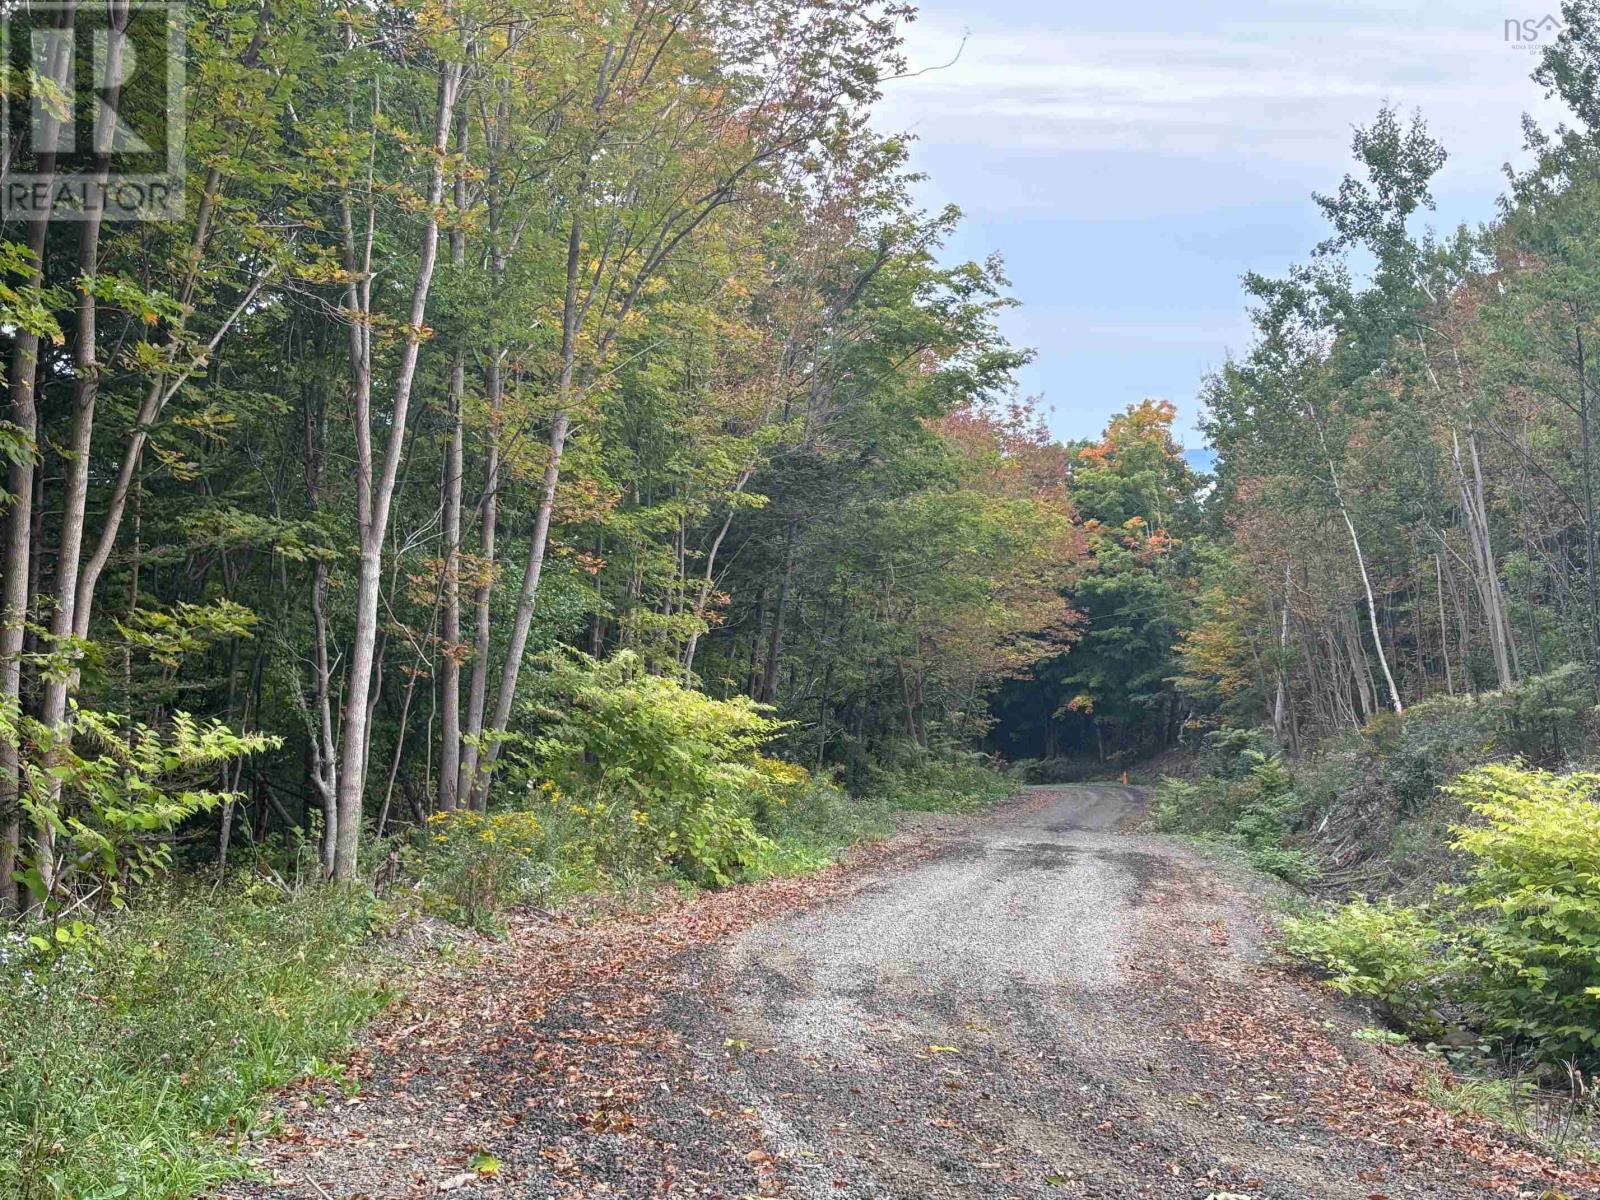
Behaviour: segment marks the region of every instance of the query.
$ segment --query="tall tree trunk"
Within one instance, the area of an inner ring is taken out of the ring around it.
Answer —
[[[1449,631],[1447,623],[1444,593],[1442,555],[1435,553],[1436,583],[1442,658],[1447,687],[1447,694],[1454,696],[1455,687],[1449,648]]]
[[[1380,706],[1369,663],[1363,647],[1359,624],[1352,612],[1346,607],[1341,613],[1342,623],[1341,644],[1344,650],[1358,700],[1361,720],[1368,720],[1379,711]]]
[[[38,436],[36,392],[41,334],[21,327],[14,332],[9,381],[10,421],[25,447],[8,466],[7,489],[13,499],[4,520],[4,558],[0,565],[0,713],[20,714],[22,663],[32,573],[35,476]],[[21,842],[21,736],[0,734],[0,910],[19,907],[20,897],[14,871]],[[50,43],[45,75],[64,91],[71,60],[76,0],[68,0],[56,13],[56,36]],[[40,106],[35,171],[49,186],[54,177],[60,126],[50,105]],[[44,280],[44,251],[50,220],[48,210],[28,221],[24,237],[30,260],[23,288],[37,290]]]
[[[62,518],[54,581],[55,605],[50,628],[52,652],[67,654],[73,662],[60,664],[46,676],[42,694],[40,719],[58,746],[67,737],[68,696],[76,684],[75,613],[89,489],[92,439],[99,382],[96,277],[111,145],[125,57],[129,0],[109,0],[104,69],[107,82],[105,101],[99,108],[94,127],[96,166],[81,224],[77,261],[76,335],[73,348],[73,381]],[[54,884],[54,829],[44,822],[38,830],[36,866],[47,896]],[[51,771],[46,807],[60,806],[61,782]],[[59,757],[59,748],[52,748],[46,760],[53,765]]]
[[[1499,686],[1503,689],[1511,686],[1515,680],[1510,646],[1514,640],[1510,632],[1487,523],[1487,510],[1483,503],[1481,470],[1477,470],[1475,443],[1471,450],[1475,468],[1470,474],[1463,463],[1459,435],[1452,427],[1452,466],[1470,549],[1473,579],[1485,617],[1485,625]]]
[[[1515,636],[1507,611],[1494,553],[1485,497],[1485,490],[1473,421],[1469,416],[1465,422],[1472,470],[1469,476],[1462,459],[1460,438],[1454,419],[1450,422],[1451,460],[1472,555],[1472,575],[1486,619],[1486,626],[1499,686],[1503,689],[1511,686],[1520,674]],[[1459,350],[1452,340],[1450,350],[1460,402],[1464,408],[1468,402],[1469,389]],[[1442,398],[1444,390],[1428,358],[1425,340],[1420,331],[1417,338],[1429,380]]]
[[[560,463],[568,430],[568,414],[563,409],[554,415],[550,441],[550,454],[543,477],[540,503],[537,511],[509,644],[497,694],[493,720],[487,732],[470,798],[473,806],[481,811],[485,809],[494,766],[499,752],[500,738],[508,727],[515,700],[516,687],[537,601],[555,497],[559,482]]]
[[[792,578],[794,549],[798,518],[791,517],[787,526],[783,564],[766,653],[766,659],[756,699],[767,704],[776,704],[778,693],[778,680],[785,624]]]
[[[562,326],[556,412],[552,415],[548,458],[542,480],[541,493],[507,653],[500,680],[492,722],[485,732],[468,796],[472,805],[485,810],[501,739],[508,726],[515,699],[515,691],[535,609],[570,419],[578,366],[578,339],[589,306],[579,289],[584,250],[584,209],[589,193],[588,167],[597,149],[599,133],[597,128],[579,174],[568,233],[562,314]],[[608,44],[602,56],[590,110],[597,125],[615,80],[616,46]]]
[[[438,808],[445,812],[457,807],[461,745],[460,646],[461,637],[460,560],[462,490],[464,462],[464,410],[466,366],[464,347],[458,346],[453,357],[447,400],[447,417],[450,433],[443,470],[443,503],[444,571],[439,675],[440,697],[441,746],[438,782]],[[466,177],[458,171],[453,189],[457,223],[450,232],[451,265],[458,273],[465,264],[465,233],[460,224],[467,207]],[[468,123],[464,115],[457,122],[456,151],[464,159],[468,146]]]
[[[485,385],[490,414],[485,472],[485,493],[481,504],[479,581],[475,589],[473,602],[474,624],[472,668],[470,677],[456,792],[458,802],[468,802],[476,775],[487,695],[491,628],[490,603],[494,587],[498,508],[499,445],[497,423],[503,392],[498,348],[491,348],[485,375]]]
[[[1275,667],[1276,685],[1271,717],[1274,741],[1281,737],[1287,703],[1287,649],[1290,621],[1290,595],[1292,580],[1291,566],[1286,561],[1284,573],[1284,593],[1278,641],[1278,661]]]
[[[1585,345],[1581,317],[1574,320],[1582,470],[1583,478],[1587,590],[1589,614],[1589,647],[1591,672],[1597,693],[1600,693],[1600,534],[1597,530],[1593,475],[1590,412],[1590,391],[1587,386]]]
[[[179,371],[175,356],[181,344],[182,318],[171,334],[167,366],[153,378],[134,424],[96,545],[84,567],[79,581],[75,617],[78,636],[86,637],[96,583],[114,548],[129,489],[138,467],[151,429],[167,403],[198,367],[203,367],[236,320],[247,310],[260,290],[273,275],[277,264],[269,264],[248,288],[237,305],[193,360]],[[189,266],[177,299],[186,311],[191,309],[223,182],[220,167],[209,168],[196,213],[195,227],[191,236]],[[257,12],[257,25],[238,62],[247,69],[259,67],[261,51],[270,28],[270,0],[262,0]],[[176,371],[176,378],[169,382],[169,375]]]
[[[697,625],[690,633],[682,656],[685,687],[692,685],[694,661],[701,636],[698,624],[705,622],[714,588],[716,560],[731,525],[736,509],[731,504],[706,554],[705,568],[701,578],[692,609]],[[732,492],[736,495],[741,493],[753,473],[753,469],[746,469],[741,474]]]
[[[355,879],[370,735],[368,700],[372,686],[383,551],[388,532],[389,513],[406,436],[408,412],[438,248],[438,212],[443,196],[445,156],[448,150],[462,70],[458,64],[445,64],[440,71],[437,112],[419,265],[414,279],[402,353],[395,377],[382,470],[375,478],[372,440],[370,327],[361,319],[370,311],[370,286],[365,290],[369,303],[352,314],[352,364],[356,372],[357,491],[360,544],[354,620],[341,729],[336,832],[333,878],[344,883]],[[345,216],[347,267],[353,275],[371,283],[369,270],[358,271],[352,225]]]
[[[1391,706],[1396,714],[1403,714],[1404,707],[1392,674],[1381,634],[1376,602],[1365,558],[1356,528],[1343,495],[1334,464],[1331,457],[1328,461],[1331,482],[1341,515],[1350,537],[1365,595],[1366,605],[1374,646],[1384,677]]]
[[[1462,684],[1469,694],[1476,694],[1476,684],[1470,669],[1468,658],[1471,644],[1469,613],[1470,606],[1466,598],[1465,590],[1458,582],[1456,574],[1448,559],[1444,559],[1445,582],[1455,616],[1456,636],[1456,661]]]
[[[328,564],[320,557],[313,564],[310,585],[310,601],[313,629],[312,654],[313,706],[304,713],[307,730],[308,776],[318,796],[324,818],[319,853],[322,876],[332,877],[338,822],[337,799],[337,750],[327,612]],[[325,398],[315,405],[312,389],[307,388],[303,395],[304,475],[308,506],[314,514],[321,508],[325,461],[327,406]]]
[[[488,347],[483,368],[483,382],[488,412],[483,494],[479,506],[480,561],[473,603],[473,640],[472,663],[456,788],[457,803],[469,803],[477,769],[487,696],[490,659],[491,620],[490,603],[496,578],[495,564],[500,466],[500,422],[504,389],[505,349],[495,338]],[[495,121],[485,125],[483,139],[488,156],[484,200],[487,217],[486,241],[491,282],[496,295],[504,288],[508,258],[503,228],[505,176],[500,166],[510,111],[509,83],[502,81],[497,85]]]

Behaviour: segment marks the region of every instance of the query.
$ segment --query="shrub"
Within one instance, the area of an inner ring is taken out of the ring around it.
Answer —
[[[965,812],[976,811],[1007,799],[1017,791],[1016,784],[992,769],[982,755],[957,753],[939,754],[919,749],[903,749],[899,758],[868,768],[866,792],[881,797],[892,807],[909,810],[933,812]]]
[[[1456,980],[1458,968],[1452,960],[1445,933],[1433,917],[1422,909],[1356,899],[1330,913],[1285,921],[1285,946],[1292,955],[1312,962],[1330,974],[1329,985],[1344,994],[1374,1000],[1398,1023],[1431,1036],[1443,1033],[1444,1025],[1436,1010]]]
[[[1156,786],[1150,809],[1150,817],[1155,827],[1164,832],[1192,832],[1208,827],[1220,829],[1227,823],[1219,806],[1209,803],[1211,796],[1209,788],[1203,790],[1201,784],[1177,778],[1163,777]]]
[[[1209,736],[1207,752],[1214,772],[1195,781],[1163,778],[1158,785],[1150,813],[1155,827],[1164,831],[1196,834],[1240,849],[1255,868],[1302,887],[1314,882],[1320,873],[1315,858],[1305,851],[1285,845],[1305,806],[1295,791],[1295,779],[1279,755],[1264,753],[1258,736],[1237,736],[1241,731],[1227,730]]]
[[[1252,849],[1266,849],[1281,846],[1302,806],[1294,788],[1294,779],[1280,757],[1272,756],[1255,764],[1233,789],[1233,803],[1238,812],[1233,828]]]
[[[1239,833],[1251,846],[1278,843],[1286,831],[1285,819],[1298,808],[1292,774],[1261,731],[1229,729],[1208,734],[1200,758],[1205,770],[1191,782],[1163,776],[1158,786],[1151,813],[1158,827],[1166,831]]]
[[[1511,751],[1538,759],[1564,757],[1582,743],[1585,727],[1595,710],[1593,680],[1587,665],[1574,662],[1565,664],[1547,673],[1523,680],[1504,697],[1503,741]]]
[[[1265,730],[1253,728],[1227,728],[1208,733],[1204,740],[1197,762],[1203,774],[1225,780],[1236,780],[1248,775],[1255,767],[1274,753],[1274,748],[1269,734]]]
[[[1507,725],[1507,695],[1483,697],[1438,697],[1412,706],[1402,717],[1388,712],[1370,723],[1366,731],[1368,745],[1376,755],[1375,773],[1392,795],[1389,807],[1397,813],[1412,813],[1422,807],[1442,785],[1460,771],[1484,759],[1503,741]]]
[[[1332,984],[1348,994],[1368,996],[1385,1004],[1398,1020],[1427,1035],[1440,1032],[1436,1006],[1445,1001],[1460,1010],[1466,1022],[1546,1062],[1576,1061],[1586,1065],[1600,1061],[1600,804],[1600,775],[1559,775],[1502,763],[1467,772],[1446,789],[1480,819],[1454,828],[1454,845],[1468,857],[1462,884],[1440,889],[1438,911],[1355,901],[1330,915],[1288,923],[1288,949],[1332,972]]]
[[[38,864],[24,856],[17,877],[37,898],[61,902],[73,891],[98,893],[119,906],[128,883],[148,883],[170,865],[170,843],[151,835],[169,832],[190,817],[216,807],[232,796],[209,788],[221,764],[280,745],[282,739],[259,734],[238,734],[216,721],[202,722],[178,711],[164,731],[140,724],[127,727],[107,715],[74,706],[72,723],[54,729],[18,712],[14,703],[0,706],[0,740],[34,746],[35,753],[24,756],[21,807],[30,822],[55,833],[55,859],[48,880]]]
[[[718,700],[663,677],[647,673],[637,656],[624,651],[603,662],[567,651],[553,658],[533,714],[541,731],[524,745],[528,792],[549,781],[583,803],[594,797],[615,817],[624,814],[637,828],[637,837],[628,841],[639,857],[638,866],[666,865],[696,883],[721,886],[732,882],[771,848],[756,824],[756,817],[806,785],[803,769],[762,756],[759,751],[788,727],[746,697]]]
[[[1252,866],[1257,870],[1277,877],[1297,887],[1307,888],[1316,883],[1322,874],[1321,866],[1314,856],[1303,850],[1277,846],[1251,848],[1248,855]]]
[[[487,815],[468,810],[435,813],[421,831],[417,866],[418,888],[426,906],[455,922],[483,930],[492,930],[502,910],[549,890],[558,875],[544,826],[533,812],[507,811]]]
[[[1454,844],[1471,858],[1467,881],[1450,894],[1480,918],[1469,929],[1476,971],[1472,999],[1489,1030],[1532,1046],[1543,1059],[1576,1058],[1591,1062],[1600,1056],[1600,804],[1600,776],[1584,773],[1560,776],[1510,765],[1492,765],[1465,774],[1448,789],[1482,819],[1482,823],[1456,828]]]
[[[763,877],[816,870],[835,861],[843,851],[856,844],[885,836],[891,831],[890,808],[884,797],[856,798],[826,779],[815,777],[807,780],[805,790],[776,804],[759,824],[771,840],[771,849],[750,867],[752,876]]]
[[[1067,784],[1110,779],[1114,773],[1107,763],[1089,758],[1054,757],[1017,760],[1010,768],[1008,774],[1026,784],[1041,785]]]

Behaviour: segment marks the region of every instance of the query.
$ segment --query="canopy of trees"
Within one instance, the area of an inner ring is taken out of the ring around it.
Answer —
[[[793,759],[858,765],[887,740],[944,744],[985,730],[987,691],[1065,644],[1074,625],[1063,587],[1084,550],[1066,496],[1066,463],[1009,395],[1022,355],[995,332],[1006,286],[998,262],[948,264],[940,251],[958,216],[915,207],[904,144],[867,126],[877,89],[903,67],[896,49],[909,9],[873,0],[470,0],[336,7],[290,0],[230,5],[192,4],[188,29],[190,138],[185,218],[150,224],[40,218],[0,230],[7,384],[0,652],[0,901],[27,905],[127,869],[147,835],[208,810],[225,854],[230,837],[299,828],[319,843],[326,877],[351,879],[369,836],[444,810],[486,807],[516,747],[544,733],[530,684],[556,648],[628,655],[657,677],[777,707]],[[14,170],[55,171],[49,123]],[[37,96],[72,88],[44,66],[27,80]]]
[[[1280,279],[1247,278],[1258,337],[1253,350],[1208,381],[1206,431],[1219,454],[1215,493],[1208,501],[1216,552],[1201,556],[1195,603],[1179,648],[1181,689],[1197,702],[1236,719],[1267,721],[1290,742],[1356,724],[1433,695],[1499,690],[1570,663],[1600,679],[1600,612],[1592,418],[1600,181],[1600,131],[1590,122],[1598,50],[1595,5],[1570,4],[1564,35],[1547,52],[1534,78],[1567,102],[1577,122],[1548,134],[1528,125],[1529,168],[1513,174],[1498,220],[1442,238],[1415,228],[1445,154],[1421,122],[1385,110],[1353,139],[1358,171],[1317,202],[1332,228],[1309,262]]]
[[[1496,691],[1575,663],[1561,679],[1600,678],[1600,536],[1595,507],[1594,349],[1600,301],[1600,107],[1600,13],[1592,2],[1567,3],[1562,36],[1547,49],[1533,77],[1570,108],[1574,123],[1549,132],[1527,125],[1527,168],[1514,173],[1495,221],[1442,236],[1423,229],[1433,179],[1447,158],[1422,121],[1385,109],[1352,140],[1356,168],[1332,194],[1316,196],[1329,236],[1283,278],[1245,278],[1256,334],[1251,350],[1205,381],[1203,431],[1217,454],[1214,479],[1187,474],[1153,404],[1116,419],[1100,444],[1071,448],[1071,495],[1089,541],[1091,562],[1069,591],[1084,620],[1081,641],[999,695],[997,743],[1011,753],[1047,757],[1081,750],[1133,759],[1174,742],[1185,725],[1261,724],[1295,747],[1430,697]]]
[[[982,743],[1014,755],[1130,760],[1174,744],[1198,721],[1266,722],[1288,742],[1358,724],[1429,695],[1501,688],[1569,662],[1600,674],[1600,537],[1594,493],[1593,347],[1600,311],[1600,19],[1577,2],[1535,76],[1570,104],[1573,126],[1528,133],[1531,156],[1491,225],[1441,238],[1417,229],[1445,153],[1418,120],[1384,111],[1354,138],[1357,170],[1319,204],[1330,236],[1286,277],[1246,279],[1258,337],[1204,388],[1215,477],[1188,467],[1166,401],[1133,404],[1093,443],[1055,444],[1013,382],[1026,357],[997,333],[1008,289],[999,262],[951,263],[943,250],[959,214],[918,209],[904,143],[868,123],[911,11],[875,0],[456,0],[347,8],[264,0],[193,5],[188,35],[191,129],[185,217],[148,223],[36,218],[0,229],[6,363],[0,671],[0,902],[26,906],[140,861],[149,831],[191,822],[196,837],[303,831],[329,879],[352,879],[370,837],[451,809],[482,810],[552,722],[539,683],[577,650],[721,699],[747,697],[779,719],[785,757],[856,781],[884,757]],[[54,171],[48,120],[16,170]],[[34,73],[40,95],[72,85]]]

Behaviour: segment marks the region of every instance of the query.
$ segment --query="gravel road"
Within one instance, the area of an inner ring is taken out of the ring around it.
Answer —
[[[1249,1197],[1253,1200],[1312,1200],[1509,1195],[1440,1145],[1413,1162],[1400,1130],[1393,1141],[1329,1129],[1296,1061],[1250,1063],[1222,1030],[1223,1050],[1195,1034],[1207,1018],[1206,994],[1267,996],[1283,984],[1256,977],[1264,931],[1259,879],[1223,869],[1171,841],[1124,832],[1143,814],[1140,788],[1084,786],[1041,790],[937,857],[844,901],[754,929],[700,959],[704,981],[724,984],[716,1006],[695,1002],[673,1020],[701,1060],[702,1077],[720,1077],[736,1103],[755,1114],[783,1168],[783,1194],[807,1197]],[[1273,995],[1312,1027],[1345,1023],[1334,1065],[1310,1064],[1317,1074],[1348,1067],[1380,1079],[1392,1064],[1349,1038],[1350,1015],[1291,988]]]
[[[1265,960],[1269,881],[1135,831],[1145,798],[1141,789],[1098,785],[1034,790],[983,817],[931,817],[819,874],[665,899],[658,908],[591,919],[527,916],[484,964],[430,977],[368,1036],[353,1068],[360,1094],[316,1100],[314,1083],[283,1096],[284,1128],[257,1156],[264,1181],[220,1193],[257,1200],[422,1200],[444,1193],[534,1200],[1026,1198],[1205,1200],[1598,1200],[1600,1168],[1557,1163],[1485,1121],[1443,1111],[1429,1098],[1439,1063],[1413,1048],[1372,1045],[1350,1035],[1373,1019]]]

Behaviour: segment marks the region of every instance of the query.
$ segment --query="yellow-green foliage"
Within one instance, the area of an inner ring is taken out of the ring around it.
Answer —
[[[505,811],[487,815],[468,810],[435,813],[422,831],[419,889],[428,905],[451,919],[480,928],[492,922],[500,910],[535,895],[553,882],[556,872],[550,861],[545,824],[531,811]]]
[[[461,811],[436,815],[416,841],[412,872],[429,907],[457,921],[492,929],[503,909],[527,899],[545,900],[610,879],[675,875],[701,885],[722,886],[740,879],[819,868],[857,841],[887,833],[888,796],[861,803],[800,766],[762,752],[787,727],[746,697],[718,700],[646,670],[640,658],[626,651],[603,663],[570,651],[554,657],[523,723],[538,733],[513,735],[507,746],[512,778],[488,815]],[[953,787],[959,774],[963,801],[978,785],[1008,793],[1010,785],[974,766],[964,773],[950,767],[937,781]]]
[[[760,752],[787,727],[745,696],[722,701],[645,670],[639,657],[624,651],[603,662],[570,652],[555,659],[532,719],[540,732],[527,743],[528,790],[549,782],[582,803],[600,803],[608,814],[607,829],[633,827],[632,849],[642,860],[636,865],[669,867],[697,883],[721,886],[733,882],[772,848],[757,823],[806,788],[808,777],[804,769],[765,756]]]
[[[1480,819],[1455,829],[1453,845],[1467,856],[1465,883],[1441,890],[1433,905],[1412,909],[1357,900],[1332,913],[1288,923],[1288,949],[1331,972],[1330,983],[1344,992],[1379,999],[1402,1022],[1424,1033],[1437,1032],[1436,1004],[1446,1002],[1466,1023],[1546,1061],[1600,1062],[1600,804],[1600,776],[1582,773],[1562,775],[1502,763],[1466,772],[1446,789]]]
[[[17,878],[37,896],[60,901],[73,889],[88,891],[98,885],[118,905],[125,882],[148,882],[170,865],[170,845],[150,835],[170,831],[192,816],[213,809],[232,797],[211,787],[221,765],[281,744],[280,738],[258,734],[239,734],[217,721],[198,721],[180,710],[165,729],[122,724],[111,716],[74,705],[71,723],[55,730],[18,713],[15,703],[0,705],[0,740],[35,748],[22,762],[21,808],[33,825],[55,833],[53,868],[48,889],[45,874],[24,849]]]
[[[1476,999],[1491,1030],[1536,1044],[1552,1055],[1594,1058],[1600,1054],[1600,804],[1600,776],[1584,773],[1561,775],[1497,764],[1466,773],[1448,789],[1484,821],[1457,829],[1454,843],[1473,860],[1468,880],[1453,896],[1482,919],[1473,925],[1471,943],[1480,975]]]
[[[1286,948],[1295,956],[1311,961],[1329,973],[1329,985],[1344,994],[1376,1001],[1397,1021],[1415,1031],[1435,1035],[1443,1030],[1435,1009],[1451,985],[1453,973],[1442,950],[1446,936],[1428,913],[1385,900],[1375,903],[1358,898],[1330,914],[1291,919],[1285,922]]]

